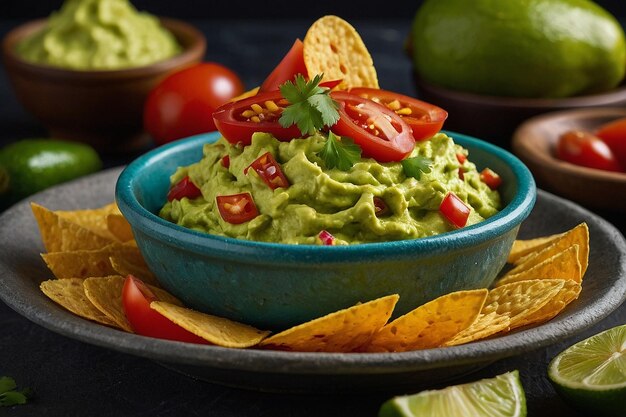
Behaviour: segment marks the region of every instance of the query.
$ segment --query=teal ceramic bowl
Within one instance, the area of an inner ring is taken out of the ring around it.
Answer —
[[[182,300],[191,308],[271,330],[283,329],[365,301],[396,293],[401,296],[393,315],[398,316],[434,298],[453,291],[488,287],[504,265],[509,251],[522,221],[529,215],[536,198],[535,182],[529,170],[513,155],[495,146],[473,138],[447,131],[457,142],[469,150],[471,160],[481,169],[488,166],[500,174],[504,181],[500,191],[506,205],[500,213],[481,223],[432,237],[410,240],[341,246],[290,245],[249,241],[211,235],[184,228],[159,218],[156,214],[166,200],[170,176],[178,166],[188,165],[202,159],[202,145],[219,139],[217,133],[195,136],[160,147],[136,159],[120,175],[116,188],[116,198],[120,209],[131,225],[138,245],[147,263],[164,287]]]

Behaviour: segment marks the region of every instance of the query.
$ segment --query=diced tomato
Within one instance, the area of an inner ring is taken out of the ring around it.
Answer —
[[[586,167],[609,171],[620,172],[623,170],[608,145],[600,139],[588,132],[574,130],[564,133],[559,139],[556,150],[556,156],[560,159],[573,164]]]
[[[448,115],[446,111],[432,104],[390,91],[371,88],[353,88],[348,92],[375,101],[383,105],[395,112],[411,127],[413,135],[416,141],[427,139],[431,137],[441,129]]]
[[[217,196],[216,198],[218,209],[222,218],[227,222],[234,224],[240,224],[253,219],[259,214],[253,199],[250,193],[240,193],[240,194]]]
[[[229,155],[224,155],[221,160],[221,164],[223,167],[228,169],[230,166],[230,159]]]
[[[331,97],[340,104],[339,108],[340,120],[331,128],[334,133],[352,138],[361,148],[364,156],[373,158],[380,162],[401,161],[415,148],[415,140],[411,132],[411,128],[392,110],[371,100],[349,93],[336,91],[331,93]]]
[[[273,190],[277,188],[285,188],[289,187],[289,182],[282,171],[281,167],[275,160],[270,151],[262,155],[248,166],[253,169],[267,185]]]
[[[201,190],[192,182],[188,176],[186,176],[180,181],[172,187],[168,193],[167,197],[168,201],[179,200],[185,197],[191,199],[195,199],[201,195]]]
[[[449,192],[443,199],[439,209],[442,214],[450,223],[459,228],[464,227],[467,223],[468,218],[471,211],[469,207],[452,192]]]
[[[279,140],[288,141],[294,138],[302,137],[300,131],[296,125],[285,128],[280,125],[279,120],[284,108],[290,104],[281,96],[280,91],[258,94],[249,98],[227,104],[219,108],[212,114],[218,131],[232,144],[240,143],[246,145],[250,145],[252,135],[256,132],[266,132],[271,134]]]
[[[465,163],[467,159],[467,156],[465,154],[461,153],[457,153],[456,156],[456,157],[458,161],[461,165]]]
[[[596,133],[596,136],[606,143],[613,153],[622,168],[626,169],[626,118],[622,118],[604,125],[600,127]]]
[[[464,180],[464,170],[463,168],[459,168],[458,173],[459,179]]]
[[[490,189],[494,190],[498,188],[502,183],[502,178],[495,172],[489,168],[484,168],[480,174],[480,178]]]
[[[379,197],[375,196],[373,199],[375,209],[375,213],[377,217],[382,217],[389,213],[389,208],[383,199]]]
[[[335,241],[335,239],[333,235],[327,231],[326,230],[322,230],[318,235],[318,237],[323,245],[328,245],[326,246],[334,245]]]
[[[150,308],[150,303],[159,300],[152,290],[140,280],[132,275],[128,275],[125,280],[122,292],[122,305],[126,316],[131,326],[136,333],[145,336],[191,343],[204,344],[210,343],[174,323],[156,311]]]
[[[259,91],[260,93],[278,90],[280,85],[289,80],[292,80],[297,74],[301,74],[306,77],[308,73],[305,64],[303,54],[303,42],[297,38],[291,48],[262,84]]]

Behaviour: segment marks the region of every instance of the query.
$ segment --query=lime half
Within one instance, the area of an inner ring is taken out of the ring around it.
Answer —
[[[453,386],[440,390],[424,391],[414,395],[396,397],[384,403],[379,412],[379,417],[394,417],[399,416],[410,417],[415,416],[430,417],[526,417],[526,404],[524,391],[519,379],[518,370],[489,379],[484,379],[471,383]]]
[[[556,356],[549,365],[548,375],[556,390],[568,401],[578,408],[588,411],[591,415],[618,416],[626,416],[626,324],[610,329],[577,343]]]

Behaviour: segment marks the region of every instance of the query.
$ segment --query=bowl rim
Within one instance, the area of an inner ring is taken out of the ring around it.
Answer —
[[[533,146],[524,139],[530,130],[535,130],[549,122],[581,116],[591,116],[595,117],[608,116],[614,116],[618,118],[626,118],[626,108],[614,107],[603,107],[599,108],[590,108],[563,110],[546,113],[529,118],[518,127],[514,132],[511,145],[515,153],[535,164],[539,164],[552,172],[557,172],[582,179],[606,182],[623,185],[626,181],[626,173],[614,172],[580,166],[559,160],[549,152],[545,152],[540,148]],[[541,135],[544,140],[548,140],[547,133]]]
[[[115,193],[118,206],[133,228],[167,244],[185,249],[204,256],[226,256],[231,259],[250,262],[251,255],[260,263],[275,256],[287,263],[305,264],[363,262],[374,256],[379,257],[384,253],[389,260],[413,258],[421,253],[432,255],[446,253],[456,249],[482,244],[509,231],[520,224],[530,213],[536,199],[536,184],[528,168],[514,155],[496,146],[475,138],[452,132],[443,131],[462,144],[467,143],[495,156],[510,167],[519,187],[512,200],[498,213],[482,222],[460,229],[430,237],[416,239],[356,244],[341,246],[300,245],[246,240],[209,234],[189,229],[167,221],[150,212],[141,205],[134,194],[135,179],[144,166],[171,157],[179,152],[199,147],[209,140],[217,140],[219,132],[198,135],[164,145],[141,156],[129,164],[120,175],[117,181]]]
[[[69,77],[73,80],[90,81],[100,82],[104,79],[124,79],[144,77],[170,71],[184,64],[203,57],[206,50],[206,39],[203,33],[192,25],[182,20],[166,17],[157,16],[162,25],[180,42],[181,36],[185,35],[192,39],[191,43],[179,53],[166,59],[160,60],[147,65],[117,69],[101,70],[82,70],[34,63],[25,60],[15,53],[15,44],[25,37],[41,29],[46,23],[48,18],[32,20],[23,23],[13,28],[7,32],[2,40],[1,48],[4,61],[6,66],[14,66],[21,71],[25,71],[37,76],[58,79],[65,79]]]

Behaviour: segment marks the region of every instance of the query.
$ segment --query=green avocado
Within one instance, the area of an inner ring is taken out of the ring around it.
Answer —
[[[416,72],[424,81],[452,89],[488,95],[504,96],[557,98],[596,93],[612,89],[623,80],[626,69],[626,44],[624,32],[618,21],[608,12],[593,2],[585,0],[477,0],[470,2],[466,0],[426,0],[415,15],[411,35],[412,55]]]
[[[190,166],[179,168],[171,178],[172,186],[187,176],[201,189],[202,196],[194,199],[183,198],[166,203],[159,213],[161,217],[185,227],[208,233],[249,240],[297,244],[320,244],[318,235],[323,229],[334,235],[336,244],[346,244],[409,239],[431,236],[453,230],[452,226],[439,211],[439,206],[448,192],[453,192],[471,208],[468,225],[479,222],[497,213],[501,205],[499,194],[481,181],[475,165],[468,160],[463,163],[464,178],[459,177],[460,164],[456,154],[468,152],[444,134],[437,134],[430,140],[418,142],[410,157],[420,156],[431,160],[430,172],[423,172],[419,179],[406,175],[401,162],[380,163],[373,159],[363,158],[346,171],[326,167],[318,154],[327,140],[323,133],[283,142],[266,133],[254,133],[251,144],[243,148],[231,145],[222,138],[217,143],[205,145],[203,160]],[[233,224],[223,220],[216,203],[216,197],[250,192],[260,215],[245,223]],[[246,169],[254,161],[268,151],[272,154],[290,183],[289,187],[271,190],[253,169]],[[374,197],[381,198],[389,209],[386,215],[377,217]],[[230,164],[227,168],[220,162],[225,155],[229,156]]]
[[[72,142],[48,139],[26,139],[8,145],[0,150],[0,209],[4,209],[14,203],[32,194],[54,185],[97,171],[102,168],[102,163],[97,153],[88,145]]]

